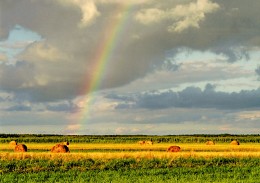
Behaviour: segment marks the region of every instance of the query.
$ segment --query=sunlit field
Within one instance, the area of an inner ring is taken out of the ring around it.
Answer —
[[[28,148],[28,152],[24,153],[19,153],[13,152],[13,147],[6,143],[7,144],[0,144],[0,155],[2,159],[4,157],[15,158],[29,157],[33,158],[37,157],[64,158],[68,157],[68,159],[73,158],[103,158],[107,159],[116,158],[167,158],[190,157],[203,157],[207,158],[214,157],[260,157],[260,143],[251,143],[243,144],[236,146],[228,144],[205,145],[201,143],[171,144],[165,143],[161,144],[161,143],[151,145],[127,144],[85,144],[81,143],[77,144],[72,144],[68,145],[70,152],[65,154],[60,155],[54,154],[49,151],[56,144],[50,143],[30,143],[26,144]],[[167,148],[172,145],[177,145],[181,147],[181,151],[176,153],[166,152]]]
[[[0,170],[1,182],[119,182],[203,182],[257,182],[260,178],[260,143],[245,142],[238,145],[232,145],[228,142],[220,142],[213,145],[207,145],[203,142],[181,143],[159,143],[155,141],[153,145],[147,144],[141,145],[136,142],[131,143],[127,142],[123,143],[110,142],[102,143],[75,143],[70,141],[69,147],[70,153],[51,153],[50,149],[58,142],[29,142],[23,143],[27,139],[19,137],[15,139],[22,143],[26,144],[28,151],[22,153],[14,152],[13,147],[7,141],[0,143]],[[166,152],[167,148],[175,144],[181,148],[181,152]],[[118,141],[118,136],[114,141]],[[184,142],[186,137],[182,137]],[[61,143],[65,139],[60,139]]]

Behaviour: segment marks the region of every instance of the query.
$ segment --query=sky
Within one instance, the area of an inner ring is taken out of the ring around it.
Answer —
[[[260,1],[256,0],[141,0],[12,0],[0,0],[0,133],[35,134],[122,135],[144,134],[149,135],[208,134],[260,134],[260,16],[259,11]]]

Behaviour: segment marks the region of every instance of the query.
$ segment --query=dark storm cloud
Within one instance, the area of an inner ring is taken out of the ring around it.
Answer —
[[[46,105],[46,109],[49,111],[60,112],[77,112],[79,109],[76,105],[71,102],[63,102],[65,103],[54,104],[50,104]]]
[[[130,96],[122,95],[115,93],[110,93],[105,96],[105,97],[109,99],[117,100],[122,101],[129,101],[127,102],[131,101],[135,101],[135,97],[131,95]]]
[[[260,66],[258,66],[255,70],[256,74],[260,76]]]
[[[0,102],[4,102],[6,100],[4,98],[0,96]]]
[[[27,84],[34,80],[34,75],[35,77],[34,71],[33,64],[23,61],[18,61],[15,65],[11,65],[11,64],[8,65],[2,64],[0,68],[0,73],[1,77],[0,80],[1,86],[0,84],[0,89],[5,90],[11,90],[14,88],[16,88],[18,90],[24,87],[25,88],[27,88],[26,85]]]
[[[225,56],[229,62],[235,62],[235,61],[244,59],[245,60],[249,60],[250,58],[248,51],[243,48],[237,48],[221,47],[217,47],[219,48],[214,48],[211,50],[218,54],[221,54]]]
[[[180,108],[205,108],[228,109],[256,109],[260,108],[260,89],[254,90],[243,90],[239,92],[233,92],[231,93],[215,91],[214,85],[208,84],[203,91],[197,87],[189,87],[179,92],[175,92],[171,90],[163,92],[156,91],[152,92],[147,92],[143,94],[139,94],[139,96],[135,98],[135,103],[133,104],[132,100],[128,104],[128,97],[124,98],[121,95],[121,103],[115,109],[135,108],[158,109],[173,108],[171,107]]]
[[[23,105],[14,105],[16,106],[12,106],[4,110],[7,111],[20,111],[23,112],[30,111],[33,109],[29,106]]]

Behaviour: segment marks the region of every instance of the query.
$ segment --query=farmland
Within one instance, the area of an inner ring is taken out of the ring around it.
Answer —
[[[197,136],[94,136],[71,136],[17,135],[2,135],[0,139],[0,172],[1,182],[258,182],[260,177],[260,149],[259,136],[232,136],[228,135],[218,136],[207,136],[203,135]],[[63,154],[50,153],[50,150],[55,143],[69,140],[69,144],[70,153],[61,153]],[[26,144],[28,148],[28,152],[24,153],[17,153],[13,152],[13,148],[7,143],[13,140]],[[181,151],[176,153],[165,152],[170,145],[177,145],[181,147]],[[153,140],[154,145],[138,145],[137,140]],[[238,146],[230,145],[231,139],[238,139],[242,144]],[[205,145],[206,140],[214,140],[217,145]]]

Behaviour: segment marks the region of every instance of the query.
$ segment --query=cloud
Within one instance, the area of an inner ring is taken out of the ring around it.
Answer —
[[[171,32],[182,32],[182,31],[191,27],[194,28],[199,28],[199,23],[205,19],[205,14],[211,13],[219,9],[219,5],[208,0],[197,0],[197,2],[191,2],[188,4],[178,5],[175,7],[169,10],[163,10],[154,8],[144,9],[137,13],[136,16],[136,20],[144,24],[158,23],[159,22],[163,20],[167,20],[174,21],[172,25],[168,26],[168,31]]]
[[[247,119],[254,121],[255,119],[255,121],[259,121],[260,119],[260,112],[258,111],[244,111],[246,112],[242,112],[238,115],[238,119],[242,120]]]
[[[0,102],[4,102],[5,100],[1,95],[0,98]]]
[[[30,45],[30,44],[34,42],[32,41],[21,41],[9,42],[3,41],[5,42],[0,42],[0,47],[2,48],[11,50],[12,48],[13,50],[17,49],[20,50],[18,49],[23,49]]]
[[[225,91],[235,91],[239,92],[241,89],[248,90],[256,89],[258,86],[258,81],[255,80],[255,73],[253,69],[258,63],[253,63],[249,66],[247,61],[236,62],[231,65],[222,59],[211,60],[209,59],[213,59],[205,53],[193,53],[185,57],[177,55],[174,59],[173,63],[177,65],[177,70],[170,64],[168,67],[167,61],[159,70],[158,68],[152,73],[148,74],[144,77],[136,80],[127,85],[117,88],[117,91],[122,93],[137,92],[159,90],[165,90],[172,89],[176,91],[182,90],[188,86],[204,87],[207,83],[211,83],[218,86],[218,90]]]
[[[217,47],[212,49],[215,53],[224,55],[230,63],[231,62],[235,62],[235,61],[244,59],[245,60],[249,60],[250,58],[248,51],[245,48],[241,47],[232,47],[228,48],[224,47],[226,48]]]
[[[26,52],[25,52],[19,56],[20,59],[34,62],[36,61],[40,61],[44,60],[46,62],[53,62],[61,60],[65,60],[65,55],[55,47],[42,41],[43,42],[36,42],[27,47]]]
[[[33,65],[32,65],[27,62],[21,61],[19,62],[18,62],[14,65],[8,65],[2,64],[0,68],[0,77],[1,89],[5,90],[16,88],[22,90],[22,88],[26,87],[31,85],[33,81],[32,78],[34,78],[34,72]]]
[[[31,62],[22,61],[18,61],[13,65],[0,65],[0,88],[5,91],[14,93],[19,100],[27,100],[36,102],[43,101],[54,101],[66,98],[70,95],[70,96],[78,90],[79,86],[73,86],[73,81],[69,85],[70,80],[68,79],[72,75],[64,76],[59,76],[58,70],[66,70],[66,67],[61,67],[59,62],[50,62],[54,64],[35,65]],[[48,70],[48,72],[44,71]]]
[[[58,112],[77,112],[79,110],[78,105],[77,107],[74,103],[70,102],[61,102],[59,103],[53,104],[51,103],[46,105],[46,109],[49,111]]]
[[[255,70],[256,74],[260,76],[260,66],[258,66]]]
[[[129,5],[134,4],[132,5],[138,4],[136,5],[142,4],[149,3],[152,1],[150,0],[133,0],[129,1],[125,2],[127,1],[115,0],[96,0],[94,1],[98,3],[109,4],[109,3],[116,4],[125,4]]]
[[[0,62],[6,62],[8,59],[6,55],[2,53],[0,53]]]
[[[170,91],[156,95],[150,94],[144,95],[138,103],[137,105],[141,107],[150,108],[152,109],[155,108],[182,107],[187,108],[193,108],[191,107],[199,108],[207,108],[228,109],[252,109],[260,107],[258,99],[260,95],[260,90],[244,91],[239,92],[241,93],[233,93],[217,92],[213,90],[208,87],[207,86],[203,92],[198,88],[193,87],[189,87],[180,92],[174,92]],[[159,105],[155,105],[158,101]]]
[[[116,109],[127,109],[135,108],[154,109],[179,108],[213,108],[223,110],[252,109],[256,109],[260,108],[260,101],[258,100],[260,97],[260,89],[248,91],[247,90],[243,90],[239,92],[231,92],[233,93],[215,91],[215,86],[208,83],[203,91],[197,87],[188,87],[183,90],[179,92],[175,92],[171,90],[161,92],[157,91],[146,92],[137,96],[136,95],[129,99],[129,96],[125,97],[122,96],[118,97],[114,96],[115,100],[116,99],[121,101],[120,105],[117,106]],[[110,99],[113,96],[109,95]],[[133,104],[133,99],[135,101]]]
[[[136,14],[136,20],[140,22],[140,23],[147,24],[159,22],[164,19],[166,18],[166,13],[162,10],[154,8],[149,8],[151,9],[146,9],[142,10]]]
[[[92,0],[84,1],[86,0],[67,0],[63,1],[65,0],[59,0],[59,1],[62,5],[65,2],[71,3],[77,6],[80,8],[82,15],[82,17],[79,25],[83,27],[88,25],[92,23],[95,19],[95,18],[99,16],[100,13],[99,13],[95,4]]]
[[[31,111],[33,109],[29,106],[25,105],[14,105],[16,106],[12,106],[6,109],[6,111],[19,111],[23,112],[27,111]]]
[[[260,82],[260,66],[259,66],[255,69],[255,73],[258,75],[258,79]]]
[[[65,134],[77,134],[77,133],[79,130],[81,126],[79,125],[81,124],[69,124],[64,131]]]
[[[76,0],[55,1],[45,0],[38,1],[24,0],[1,0],[0,5],[0,39],[7,39],[9,33],[17,25],[37,33],[43,40],[28,44],[25,50],[17,57],[17,63],[13,65],[0,64],[0,90],[12,93],[32,101],[43,102],[47,101],[70,100],[80,95],[85,95],[84,84],[91,82],[96,63],[95,56],[101,54],[98,48],[105,48],[104,37],[112,37],[108,33],[108,28],[115,28],[111,22],[119,22],[123,19],[121,30],[115,35],[113,52],[110,53],[110,58],[104,70],[102,83],[97,89],[111,88],[126,85],[151,73],[156,69],[170,66],[165,63],[167,51],[185,47],[191,50],[210,51],[222,55],[232,62],[241,59],[249,59],[248,50],[253,47],[260,47],[259,33],[260,27],[258,9],[260,2],[252,0],[249,3],[241,0],[235,1],[211,1],[207,0],[189,1],[174,1],[170,0],[160,1],[140,1],[135,0],[125,4],[117,0],[94,0],[90,1]],[[170,69],[176,72],[180,69],[179,65],[171,65]],[[120,5],[121,9],[116,9],[114,5]],[[232,68],[232,64],[226,68]]]

